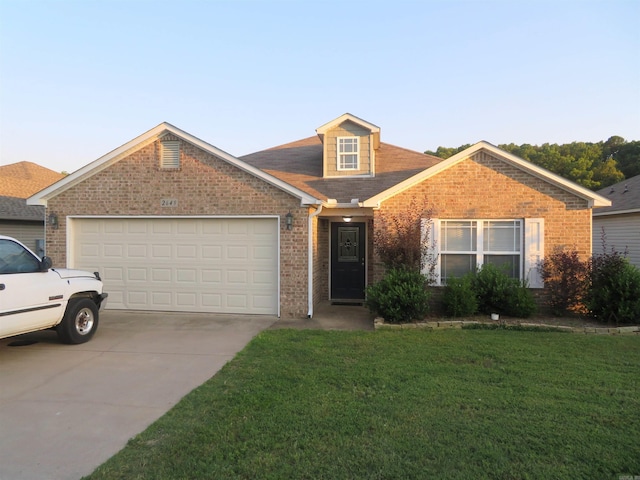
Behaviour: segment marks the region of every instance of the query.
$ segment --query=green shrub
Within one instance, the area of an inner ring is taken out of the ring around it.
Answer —
[[[594,255],[591,260],[589,274],[590,286],[587,298],[587,308],[592,315],[604,321],[610,321],[615,320],[616,323],[633,323],[640,322],[640,269],[630,264],[624,256],[617,252]]]
[[[486,314],[496,313],[525,318],[530,316],[536,309],[534,298],[528,287],[519,280],[511,278],[493,264],[485,264],[471,277],[472,287],[475,293],[478,305],[478,312]]]
[[[506,313],[511,316],[522,318],[527,318],[537,311],[537,307],[533,295],[525,283],[515,281],[512,289],[509,294]]]
[[[430,294],[426,289],[427,283],[426,279],[420,272],[403,268],[395,268],[388,271],[382,280],[366,289],[366,299],[365,304],[371,312],[384,318],[387,323],[399,323],[423,319],[429,311],[429,302]]]
[[[462,317],[474,315],[477,312],[478,304],[475,293],[472,287],[472,280],[470,275],[466,275],[460,278],[454,278],[448,279],[443,295],[443,302],[445,314],[452,317]]]
[[[507,313],[507,309],[509,293],[512,288],[513,282],[509,277],[494,265],[490,264],[485,264],[476,271],[472,278],[473,291],[475,291],[478,304],[478,311],[485,314],[498,313]]]

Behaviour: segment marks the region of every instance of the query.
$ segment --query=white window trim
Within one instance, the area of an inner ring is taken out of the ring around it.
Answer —
[[[537,265],[532,264],[542,259],[543,245],[543,219],[516,219],[512,218],[482,219],[459,219],[432,219],[432,255],[437,255],[436,276],[436,285],[443,285],[441,275],[441,260],[443,254],[459,254],[476,255],[476,265],[479,267],[483,265],[484,255],[519,255],[520,280],[527,280],[530,288],[542,288],[542,284],[537,275]],[[520,229],[520,251],[498,251],[484,252],[484,227],[487,222],[503,222],[518,222]],[[456,251],[442,250],[443,246],[438,244],[443,222],[476,222],[476,250],[471,251]],[[535,239],[531,238],[533,233],[536,233]]]
[[[360,141],[359,137],[349,136],[342,136],[340,137],[336,137],[337,167],[337,171],[358,171],[360,167]],[[350,142],[355,140],[356,152],[341,152],[341,140],[348,139]],[[347,167],[343,167],[342,157],[349,155],[356,155],[356,163],[354,168]]]

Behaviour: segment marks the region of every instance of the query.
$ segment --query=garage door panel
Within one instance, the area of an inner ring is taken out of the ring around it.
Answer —
[[[214,270],[210,269],[202,269],[201,272],[201,277],[203,282],[206,283],[213,285],[211,286],[216,286],[220,284],[222,280],[222,271],[218,269]]]
[[[171,269],[161,268],[151,268],[151,277],[153,282],[170,282],[172,278],[171,273]]]
[[[103,255],[106,257],[110,257],[114,258],[119,259],[123,257],[123,245],[106,244],[102,246]]]
[[[152,247],[152,257],[155,258],[170,259],[172,256],[172,244],[153,244]]]
[[[143,268],[130,268],[128,269],[127,270],[127,279],[131,281],[147,281],[147,269]]]
[[[155,224],[149,222],[141,221],[134,221],[136,220],[131,221],[122,223],[122,225],[126,226],[126,231],[130,234],[142,234],[147,235],[145,234],[149,233],[153,231],[148,228]],[[119,222],[114,222],[114,225],[116,225],[116,229],[118,228],[117,226]]]
[[[218,260],[222,258],[222,246],[206,245],[202,247],[202,255],[203,259],[209,259]]]
[[[72,266],[101,272],[109,297],[107,309],[125,309],[276,314],[278,302],[278,229],[276,219],[241,218],[237,219],[116,218],[112,219],[74,219],[74,254]]]
[[[177,281],[183,283],[187,282],[188,283],[195,283],[197,278],[197,271],[194,267],[194,269],[177,269]]]
[[[130,289],[124,293],[126,294],[127,304],[133,309],[140,309],[149,304],[149,300],[148,299],[149,295],[146,291],[142,291]]]

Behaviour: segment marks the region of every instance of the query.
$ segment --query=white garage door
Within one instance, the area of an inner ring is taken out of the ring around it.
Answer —
[[[275,218],[82,218],[72,220],[71,267],[100,272],[108,295],[107,309],[266,314],[278,314],[278,225]]]

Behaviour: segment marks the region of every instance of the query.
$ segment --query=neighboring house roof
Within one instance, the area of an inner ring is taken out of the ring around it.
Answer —
[[[31,162],[25,161],[21,162],[0,166],[0,195],[25,199],[65,177],[65,175],[54,171]]]
[[[302,205],[319,204],[320,201],[307,193],[285,182],[280,179],[249,164],[168,123],[164,122],[96,160],[26,200],[29,205],[47,205],[48,199],[57,195],[112,165],[128,155],[154,142],[166,134],[170,133],[195,146],[231,164],[300,199]]]
[[[240,159],[265,171],[323,201],[334,199],[339,203],[349,203],[356,198],[363,201],[376,195],[442,161],[443,159],[381,142],[376,154],[376,177],[336,178],[323,178],[323,145],[318,135],[304,139],[240,157]]]
[[[0,220],[25,221],[44,221],[44,207],[37,205],[33,206],[27,205],[25,198],[19,198],[7,196],[0,196]]]
[[[601,208],[593,212],[593,216],[609,215],[640,212],[640,175],[638,175],[597,191],[597,193],[611,200],[612,204],[610,207]]]

